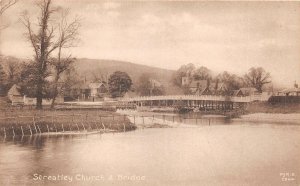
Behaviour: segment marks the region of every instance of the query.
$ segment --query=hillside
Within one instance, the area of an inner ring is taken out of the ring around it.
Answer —
[[[141,75],[146,73],[150,75],[154,79],[162,83],[166,90],[166,94],[181,94],[182,90],[171,83],[172,75],[174,71],[160,68],[143,65],[132,63],[131,62],[112,60],[96,59],[78,58],[75,63],[75,67],[77,71],[81,78],[85,78],[89,81],[93,81],[97,77],[104,77],[108,78],[109,75],[116,71],[122,71],[127,72],[132,79],[135,85]],[[0,56],[0,61],[3,66],[6,66],[10,62],[15,62],[19,63],[30,60],[26,59],[21,59],[9,56]]]
[[[154,79],[159,81],[163,84],[166,89],[166,94],[178,94],[182,91],[179,88],[174,86],[171,82],[171,78],[174,71],[170,70],[153,67],[137,64],[129,62],[112,60],[108,60],[88,59],[84,58],[82,59],[77,59],[75,65],[78,72],[81,76],[85,77],[89,80],[93,80],[94,77],[107,76],[112,73],[116,71],[123,71],[129,74],[132,79],[134,84],[136,83],[141,75],[146,73],[150,75]]]

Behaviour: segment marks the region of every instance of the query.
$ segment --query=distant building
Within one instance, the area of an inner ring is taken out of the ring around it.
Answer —
[[[24,101],[23,96],[20,91],[20,87],[15,84],[9,89],[9,90],[7,94],[7,95],[9,99],[12,103],[12,105],[19,104],[24,104]]]
[[[93,97],[103,97],[108,91],[108,87],[102,82],[98,83],[91,83],[89,84],[90,92],[90,96]]]
[[[209,84],[209,88],[210,92],[214,95],[219,95],[226,91],[226,85],[223,83],[217,82],[213,82]]]
[[[208,88],[208,81],[206,80],[193,80],[188,87],[189,87],[191,93],[194,94],[201,95],[202,92],[207,88]]]
[[[284,96],[300,96],[300,88],[298,88],[294,87],[296,88],[291,88],[285,89],[281,91],[278,92],[277,95]]]
[[[89,98],[90,94],[90,89],[88,85],[88,84],[83,83],[85,84],[76,84],[68,88],[64,89],[64,97],[65,101],[70,101],[75,99],[79,99],[84,100]]]
[[[232,95],[234,96],[241,97],[245,96],[243,92],[242,93],[241,89],[237,90],[234,90]]]
[[[84,83],[73,85],[73,86],[69,88],[64,90],[64,96],[66,101],[69,101],[77,99],[78,100],[91,100],[95,101],[96,98],[103,98],[107,96],[109,91],[108,90],[108,86],[106,83],[102,82],[97,82],[89,83],[85,81]]]
[[[298,88],[298,86],[295,82],[294,87],[295,88],[289,88],[282,90],[278,92],[273,97],[272,95],[268,101],[274,104],[275,103],[285,103],[283,104],[290,103],[300,103],[300,88]]]

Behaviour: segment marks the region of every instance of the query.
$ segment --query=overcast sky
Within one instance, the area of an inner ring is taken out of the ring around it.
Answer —
[[[78,47],[72,50],[72,55],[79,58],[110,59],[123,60],[141,64],[171,69],[178,69],[182,64],[193,63],[197,66],[205,66],[217,73],[225,70],[239,74],[244,74],[251,66],[261,66],[271,73],[274,83],[291,87],[296,79],[300,84],[300,2],[127,2],[123,1],[107,2],[95,0],[54,0],[54,6],[69,7],[73,15],[81,16],[82,26],[80,32],[81,41]],[[38,11],[33,6],[33,0],[21,0],[18,4],[7,11],[1,21],[11,25],[1,33],[1,54],[27,58],[32,57],[32,50],[29,44],[24,38],[23,34],[25,30],[18,20],[21,12],[27,9],[33,18]]]

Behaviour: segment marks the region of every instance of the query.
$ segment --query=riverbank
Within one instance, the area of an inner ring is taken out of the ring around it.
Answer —
[[[288,114],[295,113],[300,113],[300,104],[298,103],[290,103],[284,104],[280,103],[276,104],[271,104],[268,102],[251,102],[253,103],[249,103],[245,108],[245,112],[248,114],[257,113],[274,113],[285,114],[290,113]]]
[[[135,130],[136,126],[124,115],[112,112],[97,110],[35,110],[21,109],[19,110],[8,110],[0,113],[0,135],[3,136],[31,135],[38,134],[56,134],[60,133],[62,134],[76,133],[113,132],[121,132]]]
[[[252,113],[254,114],[249,114],[243,115],[238,118],[233,119],[234,121],[247,122],[260,124],[263,123],[269,124],[267,123],[278,124],[295,124],[300,125],[300,113],[291,113],[287,114],[275,113]]]

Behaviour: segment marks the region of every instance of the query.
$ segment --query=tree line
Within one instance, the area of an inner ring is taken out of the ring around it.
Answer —
[[[189,84],[194,80],[206,80],[209,82],[214,82],[217,84],[223,83],[225,88],[223,94],[228,95],[232,94],[233,91],[238,89],[242,87],[251,87],[255,88],[260,92],[262,92],[265,85],[271,83],[271,77],[270,73],[265,71],[262,67],[253,67],[248,70],[248,72],[241,76],[225,71],[215,76],[212,75],[212,71],[207,68],[203,66],[196,68],[194,64],[190,63],[189,64],[183,65],[174,73],[172,78],[173,84],[177,86],[182,88],[188,95],[189,92],[188,85],[182,85],[182,78],[186,77],[190,80]]]

